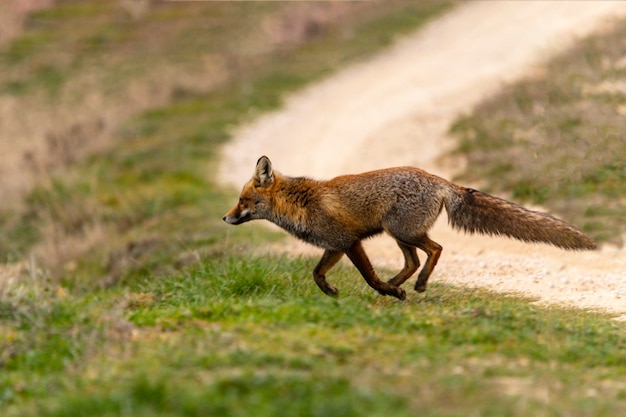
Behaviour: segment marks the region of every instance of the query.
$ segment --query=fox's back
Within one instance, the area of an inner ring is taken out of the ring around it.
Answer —
[[[361,174],[340,176],[325,182],[323,188],[329,197],[333,196],[339,199],[344,207],[349,207],[357,213],[363,211],[363,214],[383,213],[395,207],[409,207],[414,208],[427,206],[434,200],[438,200],[442,192],[449,184],[446,180],[414,167],[398,167],[366,172]]]
[[[440,212],[443,204],[443,197],[450,185],[446,180],[412,167],[399,167],[367,172],[361,174],[340,176],[320,183],[320,209],[331,217],[338,220],[346,230],[354,230],[361,238],[384,231],[388,222],[401,222],[408,227],[419,229],[430,227]]]

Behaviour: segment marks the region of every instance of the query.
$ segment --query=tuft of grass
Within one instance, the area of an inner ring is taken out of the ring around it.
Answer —
[[[460,176],[463,180],[478,181],[492,192],[511,192],[515,198],[543,205],[579,225],[598,240],[619,243],[626,229],[623,219],[626,214],[626,201],[623,197],[626,186],[626,141],[624,135],[626,128],[626,94],[621,81],[626,75],[624,60],[626,46],[622,40],[626,34],[626,24],[622,20],[608,33],[590,37],[574,48],[549,62],[544,76],[525,80],[505,88],[503,92],[477,106],[472,113],[459,118],[450,130],[459,140],[458,151],[468,157],[467,171]]]

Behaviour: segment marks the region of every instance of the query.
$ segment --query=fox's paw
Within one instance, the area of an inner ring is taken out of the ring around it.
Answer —
[[[320,287],[325,294],[332,297],[337,297],[339,293],[338,289],[335,287],[331,285],[328,284],[323,287],[324,288]]]
[[[400,300],[405,300],[406,296],[406,291],[403,289],[399,287],[395,287],[391,286],[392,290],[388,295],[391,295],[399,299]]]
[[[418,280],[415,285],[415,291],[419,293],[422,293],[426,291],[427,287],[426,283],[420,283]]]

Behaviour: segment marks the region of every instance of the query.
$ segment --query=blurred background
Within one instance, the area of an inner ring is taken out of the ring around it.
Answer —
[[[293,2],[186,2],[136,0],[3,0],[0,6],[0,194],[0,257],[10,264],[31,255],[57,275],[76,270],[78,264],[89,264],[87,276],[107,274],[133,252],[133,260],[159,246],[155,241],[188,240],[186,225],[192,223],[217,242],[221,232],[200,219],[210,201],[211,180],[210,165],[218,146],[230,136],[230,128],[280,104],[282,95],[343,66],[368,56],[452,5],[453,1]],[[175,220],[178,211],[187,211],[182,222]],[[85,261],[84,254],[93,254],[93,260]],[[189,248],[197,245],[189,242],[180,245]],[[205,236],[198,245],[206,247]]]

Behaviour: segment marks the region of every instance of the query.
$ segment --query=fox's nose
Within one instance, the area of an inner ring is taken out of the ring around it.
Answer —
[[[225,223],[226,221],[226,216],[223,216],[222,219]]]

